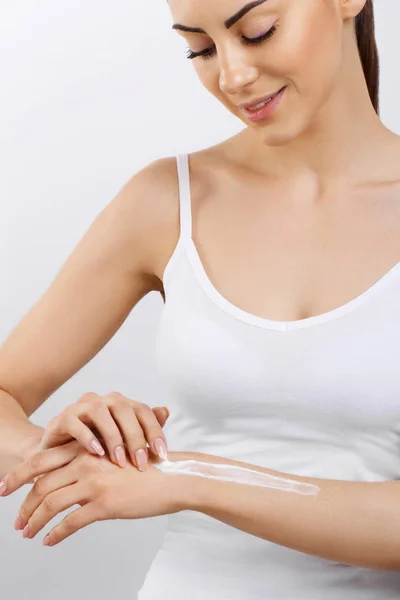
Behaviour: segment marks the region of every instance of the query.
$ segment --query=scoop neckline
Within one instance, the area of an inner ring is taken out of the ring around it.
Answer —
[[[366,290],[357,296],[345,303],[329,311],[299,320],[283,321],[270,319],[258,316],[242,309],[230,301],[218,291],[209,278],[200,258],[198,251],[192,238],[188,238],[185,248],[190,263],[197,280],[205,293],[215,304],[235,318],[254,326],[283,332],[305,328],[315,325],[328,322],[353,310],[364,303],[384,286],[396,273],[400,268],[400,260],[396,263],[383,275]]]

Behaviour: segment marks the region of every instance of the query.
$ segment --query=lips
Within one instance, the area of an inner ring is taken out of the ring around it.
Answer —
[[[272,94],[264,96],[254,100],[253,101],[249,103],[245,103],[238,105],[239,108],[244,109],[248,109],[260,103],[270,99],[276,96],[281,92],[283,88],[280,88],[278,91]]]

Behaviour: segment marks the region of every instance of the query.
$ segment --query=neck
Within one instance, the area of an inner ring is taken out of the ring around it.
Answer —
[[[349,188],[366,183],[372,179],[388,179],[393,172],[395,157],[393,153],[394,147],[399,148],[398,136],[384,126],[372,103],[361,67],[346,65],[346,72],[340,74],[340,83],[326,100],[317,99],[318,105],[312,107],[305,93],[298,93],[293,84],[287,88],[278,113],[270,122],[253,124],[239,133],[241,154],[245,161],[254,170],[278,180],[308,180],[320,195],[334,188]],[[392,165],[386,159],[392,155]]]

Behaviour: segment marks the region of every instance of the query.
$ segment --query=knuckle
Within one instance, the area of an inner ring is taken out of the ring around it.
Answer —
[[[45,497],[43,501],[43,505],[46,512],[52,513],[56,508],[56,501],[53,495],[50,494]]]
[[[56,428],[59,421],[59,415],[55,416],[53,416],[48,422],[46,428],[46,429],[51,430],[55,429]]]
[[[74,513],[69,513],[64,519],[63,528],[66,533],[69,533],[75,531],[76,527],[76,519],[75,515],[72,514]]]
[[[41,496],[46,494],[46,483],[44,479],[45,478],[38,478],[35,483],[34,486],[34,490],[37,495]]]
[[[91,402],[95,404],[96,405],[104,405],[105,397],[97,394],[94,397],[93,395]]]
[[[72,421],[74,416],[74,414],[73,410],[68,410],[60,416],[60,418],[58,422],[58,426],[64,428],[68,427]]]
[[[126,399],[128,403],[130,408],[135,408],[142,403],[134,399],[126,398]]]
[[[129,405],[129,402],[121,393],[117,392],[112,392],[108,394],[107,393],[106,400],[107,404],[118,408],[124,407]]]
[[[150,415],[150,413],[153,414],[153,412],[151,408],[146,404],[142,403],[138,403],[135,407],[135,413],[139,415],[145,417]]]
[[[92,402],[98,398],[99,397],[98,394],[97,394],[93,392],[86,392],[79,398],[77,402],[80,403]]]
[[[121,397],[119,398],[113,398],[112,401],[112,406],[118,408],[130,408],[130,404],[129,403],[125,398]]]
[[[105,409],[107,408],[105,404],[103,399],[101,397],[101,399],[94,401],[91,407],[91,412],[96,415],[98,415],[103,414]]]
[[[37,471],[41,471],[44,465],[44,456],[42,452],[38,452],[31,456],[28,460],[28,464],[29,468],[35,472]]]
[[[76,413],[76,408],[74,404],[67,406],[60,414],[58,418],[58,423],[64,425],[64,424],[69,422],[71,419]]]

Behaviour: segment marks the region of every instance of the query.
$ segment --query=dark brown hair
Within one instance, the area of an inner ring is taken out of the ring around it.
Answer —
[[[375,25],[373,0],[367,0],[363,10],[356,16],[355,25],[359,52],[370,96],[372,102],[376,112],[379,116],[379,78],[380,74],[379,65],[379,57],[375,35]]]

